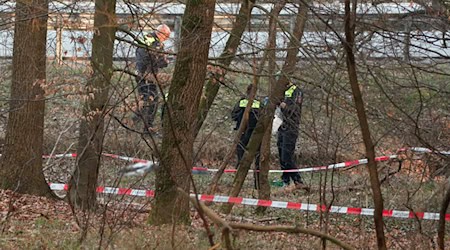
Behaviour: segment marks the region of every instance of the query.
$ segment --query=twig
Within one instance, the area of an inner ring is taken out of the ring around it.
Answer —
[[[222,230],[222,236],[224,244],[225,249],[230,250],[232,250],[233,249],[231,244],[230,235],[230,229],[225,227]]]
[[[388,174],[383,177],[384,178],[380,180],[380,185],[386,181],[389,177],[396,174],[400,172],[402,168],[402,165],[403,161],[401,160],[397,162],[399,163],[398,168],[396,171],[392,172],[389,172],[388,170]]]
[[[189,196],[190,201],[193,203],[196,209],[202,209],[205,214],[217,225],[222,227],[222,234],[226,249],[231,249],[231,243],[229,239],[229,233],[234,229],[239,229],[252,231],[269,232],[274,232],[299,233],[311,235],[316,236],[329,241],[339,246],[344,249],[349,249],[353,250],[354,248],[346,243],[339,240],[334,237],[321,232],[315,230],[302,228],[295,226],[262,226],[250,224],[230,223],[227,222],[211,209],[206,206],[201,202],[197,201],[194,197],[191,197],[185,192],[182,189],[178,188],[178,191],[184,196]]]
[[[50,156],[53,155],[60,140],[62,135],[68,131],[74,124],[73,122],[72,124],[62,131],[60,132],[54,146],[50,154]],[[51,157],[49,157],[46,163],[46,165],[48,165],[51,159]]]
[[[197,201],[195,198],[190,196],[185,192],[182,189],[178,188],[178,190],[183,196],[188,197],[189,197],[190,200],[194,205],[197,210],[202,209],[205,214],[217,225],[220,226],[225,227],[231,230],[232,229],[226,221],[216,214],[216,213],[201,202]]]
[[[43,171],[47,170],[50,166],[49,167],[49,162],[52,158],[53,157],[49,157],[45,165],[46,165],[43,169]],[[71,150],[72,146],[76,143],[71,143],[67,149],[62,153],[64,154],[66,154]],[[56,144],[57,144],[56,142],[55,146],[50,155],[51,156],[53,155],[56,148]]]
[[[220,248],[221,244],[220,242],[216,244],[208,249],[209,250],[215,250]]]
[[[339,246],[344,249],[355,249],[346,243],[341,241],[334,237],[315,230],[302,228],[295,226],[263,226],[250,224],[246,224],[230,223],[229,225],[234,229],[239,229],[251,231],[268,232],[279,232],[294,233],[298,234],[299,233],[316,236],[329,241]]]
[[[252,219],[246,218],[242,216],[235,216],[231,215],[221,214],[221,215],[230,220],[239,221],[241,222],[244,221],[251,223],[254,223],[258,221]]]
[[[266,222],[271,221],[278,220],[281,218],[279,217],[268,217],[266,218],[259,219],[256,221],[261,222]]]

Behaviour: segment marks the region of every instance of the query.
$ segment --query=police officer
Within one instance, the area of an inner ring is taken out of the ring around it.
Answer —
[[[144,132],[154,132],[155,130],[153,124],[158,107],[158,99],[159,99],[157,82],[159,70],[168,66],[168,61],[165,55],[161,53],[163,50],[163,42],[169,38],[171,32],[169,27],[164,24],[157,26],[156,31],[148,34],[144,37],[143,42],[148,48],[140,47],[136,48],[136,64],[137,76],[136,78],[139,95],[143,102],[143,106],[139,111],[139,118],[144,120]]]
[[[249,117],[246,129],[244,131],[240,136],[240,140],[236,147],[237,157],[237,167],[239,167],[241,161],[246,150],[246,147],[255,128],[259,118],[259,114],[261,106],[261,102],[255,99],[253,101],[251,109],[249,113]],[[232,120],[236,122],[235,130],[238,130],[240,125],[243,118],[244,112],[247,105],[249,101],[249,97],[254,86],[250,84],[247,88],[247,97],[240,99],[236,104],[233,109],[231,114]],[[256,154],[255,164],[256,170],[259,170],[260,156],[260,147]],[[258,189],[259,185],[259,173],[255,172],[255,188]]]
[[[278,136],[277,145],[279,153],[279,157],[282,170],[288,170],[297,169],[295,162],[294,156],[297,138],[298,138],[303,96],[303,92],[296,86],[291,81],[288,85],[283,101],[279,105],[282,111],[283,121],[278,131]],[[297,172],[283,172],[282,176],[282,180],[285,186],[289,186],[291,179],[294,183],[294,187],[297,189],[304,189],[309,191],[309,188],[303,184],[300,174]]]

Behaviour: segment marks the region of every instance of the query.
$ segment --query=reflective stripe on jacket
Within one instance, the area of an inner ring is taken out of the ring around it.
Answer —
[[[138,47],[136,50],[136,69],[139,75],[154,74],[158,73],[159,69],[164,68],[168,66],[167,62],[162,54],[157,51],[163,51],[163,45],[157,38],[156,34],[153,33],[146,35],[141,41],[148,47],[152,49],[150,51],[148,48]]]
[[[289,89],[285,91],[285,97],[287,98],[291,98],[293,96],[294,92],[295,91],[297,87],[296,85],[292,85]]]
[[[157,39],[151,36],[145,36],[143,42],[146,45],[150,47],[151,47],[156,40]]]
[[[249,101],[246,99],[242,99],[239,103],[239,107],[244,108],[246,107]],[[252,104],[252,108],[257,109],[261,108],[260,107],[260,102],[258,100],[254,100]]]

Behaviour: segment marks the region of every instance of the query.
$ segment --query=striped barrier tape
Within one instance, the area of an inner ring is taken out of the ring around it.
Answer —
[[[197,196],[199,200],[220,203],[231,203],[245,205],[268,207],[316,212],[323,212],[327,211],[331,213],[372,216],[374,215],[374,209],[370,208],[342,207],[344,206],[332,206],[328,208],[324,205],[279,201],[263,200],[248,198],[223,196],[217,195],[207,195],[199,194]],[[383,217],[387,217],[408,219],[418,218],[416,219],[431,220],[439,220],[439,213],[429,212],[416,212],[396,210],[383,210]],[[125,188],[103,187],[98,187],[96,192],[106,194],[125,195],[145,197],[154,197],[155,193],[153,190],[144,190]],[[51,190],[68,191],[68,184],[53,183],[49,183]],[[450,214],[445,214],[445,220],[450,222]],[[191,196],[196,197],[192,193]]]
[[[312,169],[318,169],[322,170],[333,166],[336,168],[350,166],[358,165],[367,163],[367,159],[361,159],[359,160],[355,160],[342,163],[333,164],[328,166],[317,167],[309,168]],[[114,159],[119,159],[135,163],[145,163],[150,161],[146,160],[132,157],[116,155],[116,154],[103,153],[103,155]],[[430,149],[421,147],[412,147],[408,148],[402,148],[397,151],[401,152],[409,150],[420,153],[427,153],[438,152],[445,155],[450,155],[450,151],[434,151]],[[73,158],[77,157],[77,153],[67,153],[69,154],[64,154],[44,155],[43,158]],[[376,160],[380,161],[384,161],[385,157],[390,157],[390,159],[396,158],[398,155],[393,155],[391,156],[387,156],[377,157]],[[200,171],[208,168],[198,168],[199,172]],[[210,169],[209,171],[218,171],[216,170]],[[235,172],[232,169],[231,172]],[[344,166],[342,164],[347,164]]]
[[[367,164],[368,160],[366,159],[361,159],[357,160],[348,161],[340,163],[332,164],[326,166],[321,166],[305,168],[288,170],[269,170],[269,173],[299,172],[307,172],[320,171],[334,169],[343,168]],[[114,159],[118,159],[128,161],[134,163],[154,163],[153,161],[130,157],[117,155],[115,154],[103,153],[104,156],[109,157]],[[428,153],[435,152],[427,148],[419,147],[411,147],[409,148],[403,148],[399,150],[399,152],[409,150],[416,152],[423,153]],[[209,172],[217,172],[219,169],[213,169],[202,167],[193,167],[192,169],[194,173]],[[75,153],[68,154],[59,154],[48,156],[50,155],[44,155],[43,158],[54,158],[75,157],[78,155]],[[399,156],[395,155],[388,156],[384,156],[374,158],[378,162],[388,161],[392,159],[395,159]],[[237,169],[225,169],[223,173],[233,173],[237,172]],[[446,155],[450,155],[450,151],[439,151],[439,153]],[[259,172],[259,170],[249,170],[250,173],[255,172]]]
[[[143,163],[152,162],[154,161],[141,159],[130,157],[117,155],[113,154],[104,153],[101,155],[115,159],[118,159],[127,161],[135,163]]]
[[[413,147],[409,148],[406,148],[414,152],[425,153],[437,153],[445,155],[450,155],[450,151],[434,151],[430,149],[421,147]]]
[[[334,169],[356,166],[364,164],[367,164],[368,160],[366,159],[361,159],[357,160],[354,160],[335,164],[331,164],[327,166],[321,166],[306,168],[286,170],[269,170],[269,173],[273,173],[294,172],[307,172],[327,170]],[[392,159],[396,159],[398,155],[392,155],[390,156],[385,156],[377,157],[374,159],[378,162],[388,161]],[[218,172],[218,169],[212,169],[206,168],[194,167],[193,170],[202,171]],[[237,172],[237,169],[225,169],[224,172],[227,173],[232,173]],[[259,170],[249,170],[249,172],[259,172]]]
[[[135,163],[143,163],[152,162],[152,161],[136,158],[124,156],[116,155],[114,154],[104,153],[101,155],[115,159],[119,159]],[[43,158],[76,158],[78,154],[74,153],[69,153],[67,154],[59,154],[47,155],[43,155]]]
[[[66,154],[57,154],[49,155],[45,155],[41,156],[45,159],[54,158],[76,158],[77,156],[77,154],[75,153],[68,153]]]
[[[342,168],[356,166],[364,164],[367,164],[368,160],[366,159],[361,159],[357,160],[353,160],[335,164],[331,164],[327,166],[321,166],[306,168],[287,170],[269,170],[269,173],[298,172],[305,172],[320,171],[325,170]],[[109,157],[116,159],[119,159],[135,163],[154,163],[152,161],[130,157],[104,153],[103,155]],[[69,158],[78,156],[75,152],[70,154],[59,154],[48,156],[50,155],[44,155],[44,158],[62,158],[67,157]],[[219,169],[213,169],[202,167],[194,167],[191,169],[195,172],[217,172]],[[392,155],[390,156],[384,156],[374,158],[378,162],[388,161],[392,159],[396,159],[398,155]],[[233,173],[237,172],[237,169],[225,169],[224,172],[227,173]],[[249,170],[250,173],[255,172],[259,172],[259,170]]]

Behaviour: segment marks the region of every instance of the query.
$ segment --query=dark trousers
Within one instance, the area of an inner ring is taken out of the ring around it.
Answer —
[[[278,148],[281,167],[282,170],[286,170],[297,169],[294,156],[296,143],[298,136],[298,130],[284,130],[280,128],[278,131],[278,135],[277,146]],[[295,183],[300,183],[302,182],[300,174],[297,172],[284,172],[282,175],[282,179],[285,184],[289,184],[291,179]]]
[[[246,150],[246,147],[249,141],[251,136],[251,132],[247,132],[242,135],[240,139],[240,142],[238,143],[236,148],[238,161],[237,166],[238,168],[243,157]],[[259,147],[256,153],[255,158],[255,169],[258,170],[260,169],[260,147]],[[259,189],[259,172],[255,171],[254,173],[255,185],[255,189]]]
[[[138,92],[142,101],[143,101],[143,105],[140,109],[138,114],[139,118],[143,120],[145,128],[149,128],[153,127],[153,125],[158,108],[158,102],[159,98],[158,91],[158,86],[154,83],[146,80],[140,77],[135,77],[138,85]]]

